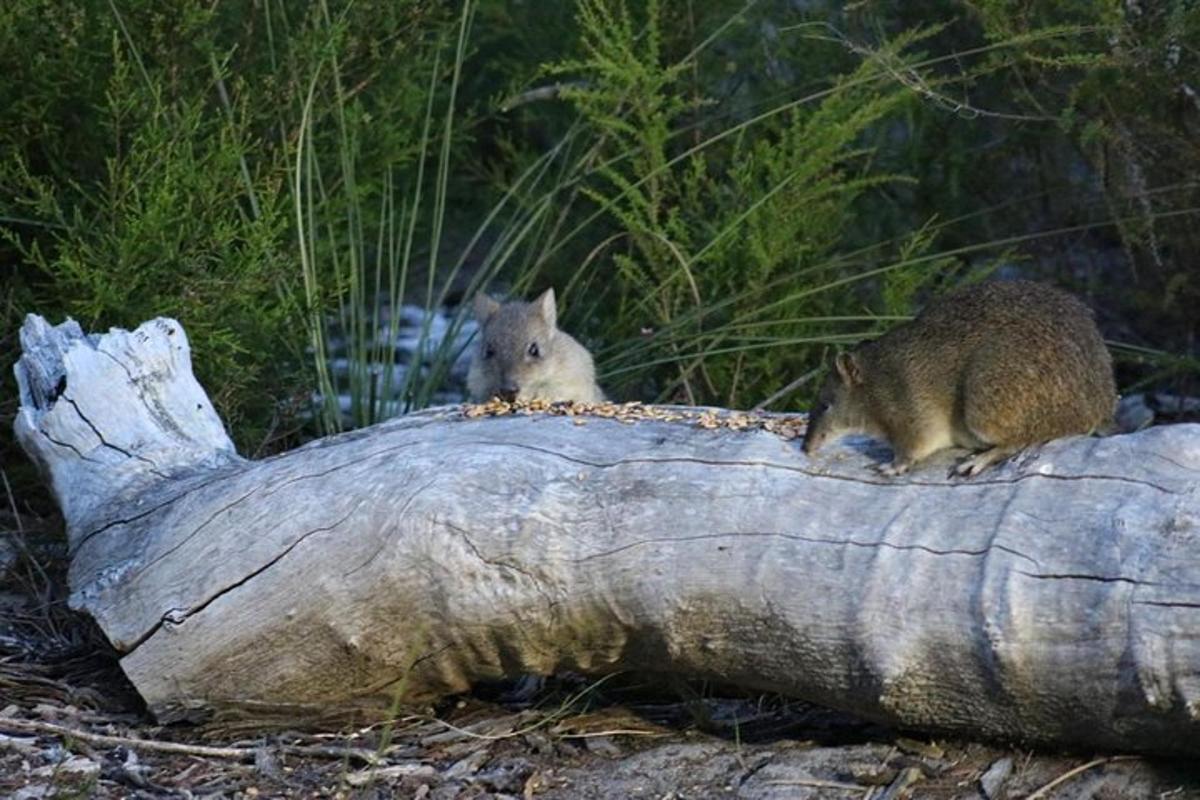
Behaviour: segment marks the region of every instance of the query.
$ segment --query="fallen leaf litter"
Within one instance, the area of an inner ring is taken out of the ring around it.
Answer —
[[[788,440],[802,437],[806,429],[806,417],[802,415],[783,415],[715,409],[693,409],[677,407],[647,405],[638,401],[622,403],[589,403],[551,402],[539,399],[511,402],[494,398],[484,403],[463,405],[463,416],[473,418],[541,414],[572,417],[574,425],[586,425],[589,417],[611,419],[627,424],[647,420],[690,423],[704,429],[765,430]]]

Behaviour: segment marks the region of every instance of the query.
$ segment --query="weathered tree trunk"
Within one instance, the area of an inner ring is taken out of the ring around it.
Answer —
[[[170,319],[87,339],[73,322],[53,328],[31,315],[22,332],[20,441],[48,475],[68,522],[73,605],[93,615],[123,657],[123,668],[155,713],[166,719],[205,704],[343,704],[392,698],[419,699],[464,690],[477,680],[569,669],[594,674],[629,669],[706,677],[784,693],[904,726],[1063,745],[1200,754],[1200,426],[1178,426],[1111,438],[1059,440],[972,480],[947,479],[943,463],[895,480],[876,476],[860,443],[812,461],[792,442],[765,431],[707,430],[688,423],[535,416],[466,419],[458,408],[438,409],[325,440],[261,462],[240,460],[191,372],[185,333]]]

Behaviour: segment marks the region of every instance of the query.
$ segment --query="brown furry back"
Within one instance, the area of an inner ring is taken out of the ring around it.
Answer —
[[[900,414],[945,413],[979,440],[978,444],[1028,444],[1070,434],[1091,432],[1110,423],[1116,402],[1111,359],[1089,308],[1072,295],[1046,285],[1024,281],[996,282],[963,287],[938,299],[910,323],[898,327],[859,350],[869,382],[870,406],[886,418]]]

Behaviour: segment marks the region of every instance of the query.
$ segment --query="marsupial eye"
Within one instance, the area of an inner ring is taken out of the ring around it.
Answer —
[[[536,358],[540,357],[540,350],[538,345],[535,341],[529,344],[528,351],[527,351],[530,357]]]
[[[491,359],[495,354],[495,350],[493,346],[487,345],[484,351],[484,359]]]

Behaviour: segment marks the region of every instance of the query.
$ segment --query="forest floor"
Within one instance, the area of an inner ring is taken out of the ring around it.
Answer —
[[[9,514],[0,519],[0,796],[24,800],[39,798],[213,797],[476,798],[842,798],[888,800],[899,798],[1200,798],[1200,765],[1161,761],[1120,754],[1057,753],[939,738],[886,729],[842,714],[778,696],[752,696],[692,682],[650,684],[634,675],[596,681],[568,675],[550,679],[522,701],[513,686],[484,688],[436,707],[399,713],[386,725],[327,720],[215,717],[201,724],[156,725],[124,678],[114,655],[91,621],[65,608],[65,557],[58,522]]]

